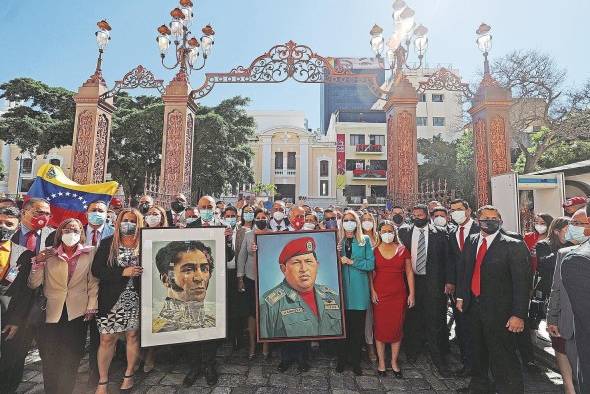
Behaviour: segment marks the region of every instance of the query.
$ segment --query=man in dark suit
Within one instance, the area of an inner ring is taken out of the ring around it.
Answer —
[[[171,204],[171,209],[166,211],[167,220],[170,227],[180,227],[186,225],[185,211],[187,207],[187,199],[185,195],[181,193],[176,194]]]
[[[218,340],[207,341],[194,343],[191,347],[191,353],[192,361],[189,372],[184,379],[183,384],[186,388],[192,386],[196,380],[204,371],[207,384],[211,386],[215,385],[218,380],[218,374],[216,368],[216,356],[218,344]],[[203,196],[198,202],[198,207],[200,215],[198,219],[187,226],[189,228],[197,228],[221,225],[220,221],[216,218],[214,213],[215,207],[215,199],[210,196]],[[233,260],[235,256],[235,252],[233,248],[233,230],[230,226],[225,229],[226,251],[226,262]]]
[[[581,393],[590,393],[590,285],[590,241],[588,239],[577,248],[569,253],[565,256],[562,264],[561,273],[563,284],[570,301],[574,317],[574,332],[578,356],[578,366],[577,375],[579,388]],[[569,226],[574,226],[576,230],[568,229],[568,232],[583,234],[578,237],[587,237],[590,233],[590,225],[588,221],[577,223],[576,224],[573,219]],[[590,204],[586,205],[586,215],[590,218]]]
[[[23,203],[21,214],[21,223],[20,230],[15,233],[11,241],[25,247],[36,255],[45,248],[53,245],[54,234],[54,230],[47,225],[51,216],[50,204],[46,200],[39,198],[32,198]]]
[[[456,269],[460,265],[458,261],[464,248],[465,242],[470,235],[479,234],[480,230],[479,226],[472,218],[472,211],[468,202],[462,199],[457,199],[450,202],[450,215],[454,225],[449,226],[449,253]],[[454,373],[458,376],[463,377],[469,376],[471,372],[471,350],[469,334],[465,315],[457,310],[455,302],[451,303],[456,326],[455,331],[460,350],[463,367]]]
[[[491,369],[496,385],[495,391],[502,393],[522,393],[524,389],[521,365],[516,353],[515,334],[524,331],[524,320],[527,316],[531,276],[528,250],[525,244],[521,241],[501,233],[501,215],[495,206],[487,205],[478,210],[477,216],[481,230],[479,234],[472,235],[466,240],[459,264],[457,299],[457,309],[466,314],[473,346],[472,377],[469,387],[459,391],[474,393],[485,393],[494,392],[488,377],[488,370]]]
[[[444,359],[446,351],[443,339],[446,331],[447,301],[446,294],[454,292],[456,275],[454,265],[448,257],[448,235],[444,229],[438,228],[429,223],[428,206],[421,204],[415,206],[412,211],[413,219],[413,224],[409,226],[403,226],[399,228],[399,236],[405,247],[411,252],[415,281],[415,306],[407,312],[404,330],[405,334],[404,341],[405,351],[409,361],[415,360],[421,351],[423,344],[427,342],[430,355],[435,366],[443,377],[447,377],[450,373]]]

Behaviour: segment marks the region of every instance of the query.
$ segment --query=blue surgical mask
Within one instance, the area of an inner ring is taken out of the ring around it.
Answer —
[[[579,226],[569,225],[565,236],[566,241],[578,243],[582,243],[586,241],[590,238],[589,236],[585,236],[584,233],[585,228]]]
[[[243,217],[244,221],[248,222],[252,222],[254,219],[254,212],[245,212],[243,215]]]
[[[88,221],[91,225],[100,226],[105,223],[106,217],[106,213],[98,212],[90,212],[88,215]]]
[[[336,218],[328,220],[325,221],[325,225],[326,229],[336,229],[338,228],[338,224]]]
[[[324,217],[324,216],[323,212],[316,212],[316,215],[318,219],[318,221],[321,221],[319,222],[323,221]]]
[[[234,227],[235,227],[237,222],[236,218],[225,218],[224,221],[225,224],[233,228]]]
[[[213,220],[214,216],[214,211],[212,210],[206,209],[202,209],[204,210],[200,210],[200,216],[202,220],[206,222],[210,222]]]

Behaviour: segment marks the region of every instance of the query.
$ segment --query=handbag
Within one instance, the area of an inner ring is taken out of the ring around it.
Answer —
[[[40,326],[46,322],[46,317],[47,299],[43,291],[43,285],[33,291],[33,298],[27,319],[29,326],[36,327]]]

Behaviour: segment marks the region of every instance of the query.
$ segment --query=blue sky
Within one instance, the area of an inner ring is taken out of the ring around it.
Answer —
[[[0,0],[0,83],[16,77],[27,76],[74,90],[93,73],[97,51],[94,36],[97,21],[105,17],[113,27],[111,43],[106,51],[103,70],[109,85],[138,64],[144,65],[158,77],[168,80],[174,75],[161,67],[155,39],[157,26],[170,21],[169,12],[177,3],[171,0],[38,0],[34,1]],[[492,26],[493,42],[492,56],[500,56],[514,49],[538,49],[551,54],[568,70],[568,84],[581,84],[590,77],[589,59],[584,31],[590,11],[590,0],[548,0],[406,0],[416,11],[416,21],[428,27],[430,44],[426,59],[429,64],[453,64],[467,80],[473,80],[481,66],[481,55],[475,44],[475,30],[483,20]],[[204,71],[225,72],[238,65],[248,65],[256,57],[276,44],[291,40],[307,45],[323,56],[371,56],[367,34],[374,23],[380,23],[388,36],[392,31],[391,0],[214,0],[193,0],[195,4],[195,26],[211,23],[216,31],[216,43],[209,63]],[[253,97],[252,110],[304,110],[313,128],[319,127],[320,86],[289,82],[276,85],[241,85],[219,86],[202,102],[212,105],[227,97],[237,94]],[[193,74],[191,78],[194,88],[203,82],[202,71]]]

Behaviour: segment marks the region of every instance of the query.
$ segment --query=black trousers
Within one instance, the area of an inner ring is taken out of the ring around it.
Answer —
[[[470,383],[470,389],[474,392],[488,393],[491,387],[488,377],[488,372],[490,368],[496,384],[495,390],[501,394],[519,394],[524,392],[524,386],[521,366],[516,351],[516,341],[515,334],[509,332],[505,326],[507,321],[502,321],[489,315],[489,313],[483,309],[478,301],[474,300],[466,313],[473,343],[473,357],[472,379]]]
[[[100,337],[95,319],[85,322],[89,332],[89,372],[90,378],[96,380],[96,383],[98,383],[99,375],[97,358],[97,354],[100,343]]]
[[[282,345],[281,352],[281,361],[285,363],[290,363],[294,362],[301,363],[307,360],[309,350],[310,342],[287,342]]]
[[[191,370],[196,371],[201,371],[208,368],[215,368],[216,364],[216,359],[217,349],[219,344],[219,340],[212,340],[210,341],[198,342],[191,344],[190,349],[190,353],[189,357],[191,365]]]
[[[64,311],[58,323],[47,323],[40,327],[38,338],[39,347],[42,364],[45,394],[67,394],[72,393],[75,385],[79,364],[84,352],[84,347],[86,339],[86,326],[83,316],[70,321],[68,319],[65,304]]]
[[[407,311],[404,327],[404,338],[403,340],[406,354],[413,356],[417,356],[421,353],[425,342],[428,344],[428,349],[432,359],[433,363],[438,364],[442,362],[444,351],[445,353],[445,336],[448,343],[448,337],[446,323],[447,309],[447,302],[446,295],[442,292],[435,295],[429,285],[430,284],[427,278],[423,276],[415,275],[415,306]]]
[[[241,294],[238,292],[237,283],[237,269],[226,269],[226,282],[227,290],[226,288],[227,300],[226,304],[227,314],[227,337],[232,345],[235,345],[241,336],[243,325],[243,318],[240,318],[240,305],[241,307],[240,298]]]
[[[25,359],[30,348],[34,336],[34,329],[24,325],[19,327],[15,337],[10,340],[6,340],[6,335],[2,335],[1,341],[0,374],[0,393],[14,393],[22,380],[24,369]]]
[[[525,324],[523,332],[515,334],[516,338],[516,342],[518,351],[524,364],[534,361],[534,353],[532,340],[531,333],[531,322],[528,318],[524,320]]]
[[[468,324],[467,319],[465,313],[460,312],[456,307],[454,301],[452,304],[453,314],[455,322],[455,332],[458,346],[459,346],[461,358],[463,364],[466,369],[471,369],[472,364],[471,360],[473,356],[472,355],[472,347],[471,342],[470,333],[467,326]]]
[[[338,358],[338,363],[345,363],[348,359],[352,366],[360,366],[362,344],[364,343],[365,323],[366,310],[345,310],[346,328],[346,332],[347,338],[339,341],[337,354]]]

